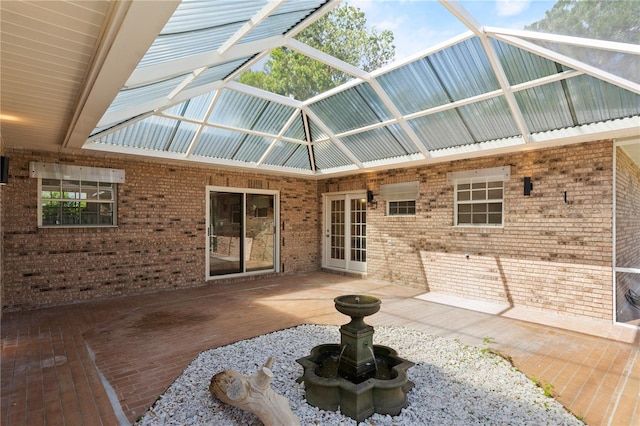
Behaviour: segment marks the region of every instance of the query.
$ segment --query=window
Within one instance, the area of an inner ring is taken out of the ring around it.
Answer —
[[[415,200],[408,200],[404,201],[388,201],[387,208],[387,215],[391,216],[402,215],[415,215]]]
[[[124,183],[124,171],[120,170],[47,163],[30,162],[31,177],[38,178],[38,226],[45,227],[105,227],[117,225],[117,183]]]
[[[503,211],[503,181],[487,181],[479,182],[456,183],[456,205],[457,209],[456,220],[456,225],[470,225],[481,226],[485,225],[498,226],[502,225]]]
[[[41,209],[40,226],[112,226],[116,224],[116,184],[91,181],[55,179],[41,179],[40,204]]]
[[[406,182],[381,185],[380,190],[380,197],[386,201],[386,212],[387,216],[415,216],[416,212],[416,200],[419,196],[419,183],[417,180],[412,182]]]
[[[495,168],[447,173],[447,182],[454,185],[455,194],[454,225],[459,226],[503,226],[504,181],[510,179],[510,166]]]

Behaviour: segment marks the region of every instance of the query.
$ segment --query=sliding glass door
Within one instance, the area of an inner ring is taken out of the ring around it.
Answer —
[[[215,187],[207,187],[207,208],[208,212],[207,223],[208,236],[207,241],[207,262],[208,278],[277,270],[278,248],[277,244],[278,202],[278,192],[272,191]]]
[[[621,141],[616,143],[615,156],[615,199],[614,209],[615,213],[614,262],[615,279],[614,286],[615,319],[619,323],[635,326],[640,326],[640,184],[640,140]]]

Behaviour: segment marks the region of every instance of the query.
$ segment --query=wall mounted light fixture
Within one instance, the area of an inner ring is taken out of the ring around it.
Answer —
[[[533,189],[533,185],[531,181],[531,177],[524,177],[524,195],[526,196],[530,196],[531,194],[531,190]]]
[[[377,201],[374,200],[374,196],[373,191],[369,190],[367,190],[366,195],[367,202],[370,208],[377,208]]]
[[[4,185],[8,183],[9,167],[9,157],[2,156],[1,158],[0,156],[0,184]]]

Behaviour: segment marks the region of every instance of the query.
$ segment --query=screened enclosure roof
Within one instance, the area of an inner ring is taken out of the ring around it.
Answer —
[[[439,5],[468,30],[457,36],[369,73],[299,42],[294,36],[339,4],[334,0],[253,0],[229,2],[222,0],[164,1],[151,13],[145,2],[134,1],[128,9],[113,11],[104,37],[111,41],[89,75],[90,84],[80,96],[81,102],[64,139],[62,146],[287,174],[321,177],[571,143],[606,138],[637,137],[640,124],[640,66],[627,67],[622,75],[578,60],[565,52],[575,49],[602,51],[638,66],[639,45],[484,26],[457,1],[441,1]],[[348,83],[308,99],[292,99],[236,82],[242,72],[258,65],[273,49],[283,46],[350,75]],[[127,51],[139,51],[138,55],[124,56]],[[144,36],[135,33],[145,26]],[[564,46],[564,52],[552,46]]]

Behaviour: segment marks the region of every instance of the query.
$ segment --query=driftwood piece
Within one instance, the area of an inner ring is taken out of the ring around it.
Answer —
[[[288,399],[276,393],[269,385],[274,375],[270,369],[274,357],[270,357],[259,371],[250,376],[246,376],[233,370],[225,370],[213,376],[209,387],[211,394],[223,402],[253,413],[267,426],[296,426],[300,425],[299,419],[291,411]]]

